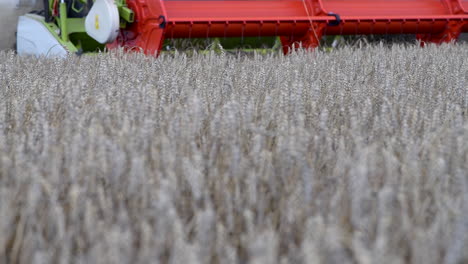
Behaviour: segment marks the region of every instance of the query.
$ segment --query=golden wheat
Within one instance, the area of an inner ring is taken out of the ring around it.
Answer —
[[[466,45],[431,46],[424,48],[397,45],[386,47],[377,45],[360,49],[344,48],[330,52],[237,56],[210,53],[206,55],[164,55],[157,59],[121,52],[63,59],[27,58],[4,52],[0,58],[0,263],[385,263],[468,263],[468,50]]]

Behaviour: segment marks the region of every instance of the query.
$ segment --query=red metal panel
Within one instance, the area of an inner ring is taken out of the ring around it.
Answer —
[[[465,14],[468,13],[468,0],[462,0],[460,1],[460,5],[462,9],[462,10]]]
[[[400,16],[404,17],[409,16],[429,16],[446,15],[448,14],[446,9],[440,0],[376,0],[368,1],[370,0],[354,0],[350,1],[342,0],[323,0],[324,8],[329,11],[341,14],[344,16],[356,17],[357,18],[361,16],[370,17],[368,16],[379,17]]]
[[[307,47],[316,47],[323,35],[350,34],[418,34],[418,38],[424,41],[447,42],[456,39],[460,33],[468,31],[468,0],[278,0],[187,1],[139,0],[127,0],[128,6],[136,12],[136,21],[131,27],[124,29],[116,42],[112,46],[140,47],[148,54],[158,54],[164,38],[223,37],[260,36],[282,36],[282,41],[286,48],[296,47],[298,40]],[[340,18],[339,25],[329,25],[337,19],[328,13],[338,14]]]
[[[165,4],[168,11],[168,18],[175,21],[208,20],[215,20],[230,21],[226,18],[257,19],[261,17],[275,18],[301,16],[306,18],[307,14],[302,1],[287,1],[270,0],[266,1],[165,1]]]

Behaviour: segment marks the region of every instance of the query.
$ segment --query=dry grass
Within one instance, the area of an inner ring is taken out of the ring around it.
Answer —
[[[396,46],[388,48],[377,46],[358,49],[345,48],[329,53],[240,57],[225,55],[166,56],[156,59],[120,54],[52,59],[20,58],[11,53],[0,54],[0,263],[381,263],[468,263],[468,46],[447,46],[425,48]]]

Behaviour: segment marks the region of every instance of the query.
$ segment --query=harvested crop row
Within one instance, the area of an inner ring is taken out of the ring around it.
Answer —
[[[360,49],[345,48],[331,52],[299,53],[290,56],[176,55],[164,55],[157,59],[119,53],[61,59],[20,58],[11,53],[0,53],[0,263],[391,263],[463,263],[468,261],[468,59],[467,45],[448,45],[424,48],[396,45],[391,47],[373,46]]]

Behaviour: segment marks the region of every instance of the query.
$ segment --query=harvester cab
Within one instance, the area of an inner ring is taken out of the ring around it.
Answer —
[[[92,52],[119,47],[129,50],[141,51],[150,55],[159,55],[165,39],[182,38],[279,37],[285,53],[300,47],[311,49],[318,46],[323,36],[330,35],[373,35],[412,34],[423,43],[431,42],[439,43],[456,41],[462,32],[468,32],[468,0],[355,0],[351,1],[337,0],[44,0],[45,15],[27,14],[19,18],[17,46],[18,54],[57,55],[62,56],[68,53]]]

